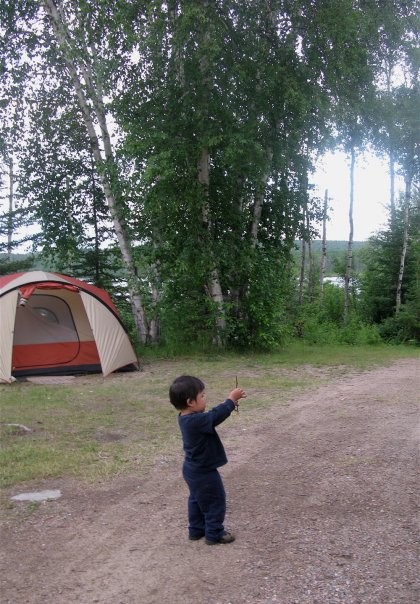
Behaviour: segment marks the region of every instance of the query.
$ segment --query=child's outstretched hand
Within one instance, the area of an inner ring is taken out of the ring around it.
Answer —
[[[239,405],[239,401],[241,398],[245,398],[247,396],[245,391],[242,387],[238,387],[231,391],[228,398],[234,402],[236,409],[238,409]]]

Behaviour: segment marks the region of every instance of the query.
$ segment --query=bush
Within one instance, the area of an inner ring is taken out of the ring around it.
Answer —
[[[374,344],[378,344],[382,341],[378,327],[375,325],[364,324],[358,317],[353,317],[348,322],[340,331],[339,336],[339,342],[354,345]]]
[[[341,343],[354,345],[373,344],[379,343],[381,339],[377,326],[364,323],[354,309],[351,312],[348,321],[344,324],[343,319],[344,291],[336,286],[330,286],[325,288],[323,299],[313,303],[304,305],[298,309],[294,319],[294,327],[295,335],[312,344],[326,344]]]
[[[384,320],[379,326],[379,332],[381,336],[386,342],[399,344],[410,342],[415,343],[417,346],[420,342],[420,329],[419,322],[413,314],[404,309],[402,309],[398,317],[390,317]]]

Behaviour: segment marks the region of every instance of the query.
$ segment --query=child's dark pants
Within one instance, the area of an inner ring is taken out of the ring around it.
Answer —
[[[191,469],[187,464],[183,464],[183,476],[189,488],[190,492],[188,503],[189,534],[190,538],[197,538],[205,535],[206,539],[216,541],[223,536],[224,530],[224,522],[226,511],[226,498],[224,486],[220,475],[217,469],[204,472]]]

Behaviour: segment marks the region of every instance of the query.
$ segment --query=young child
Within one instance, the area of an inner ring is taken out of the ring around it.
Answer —
[[[188,503],[189,540],[198,540],[205,536],[205,543],[209,545],[232,543],[235,537],[223,528],[226,510],[226,497],[223,483],[217,468],[227,463],[225,450],[215,427],[229,417],[234,409],[238,407],[240,399],[246,397],[245,391],[239,387],[235,388],[224,402],[205,413],[206,403],[205,385],[199,378],[184,375],[175,379],[170,387],[169,394],[170,401],[179,412],[178,420],[182,436],[185,455],[182,472],[190,492]]]

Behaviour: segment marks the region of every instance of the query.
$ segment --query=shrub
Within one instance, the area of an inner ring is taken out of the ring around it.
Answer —
[[[375,325],[364,324],[358,317],[354,316],[342,328],[339,333],[339,342],[353,345],[376,344],[381,343],[381,338],[378,327]]]

